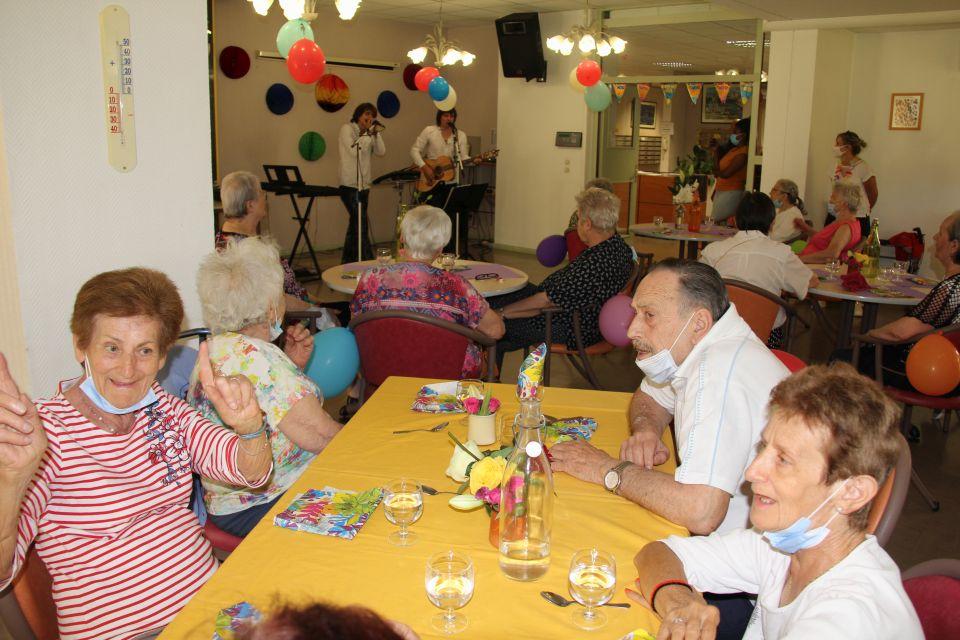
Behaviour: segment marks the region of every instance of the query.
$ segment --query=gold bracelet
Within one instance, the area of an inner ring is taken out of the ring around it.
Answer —
[[[267,440],[255,451],[252,453],[246,451],[243,445],[243,441],[242,440],[238,442],[238,447],[241,452],[242,453],[251,457],[254,457],[258,455],[269,445],[269,441]]]

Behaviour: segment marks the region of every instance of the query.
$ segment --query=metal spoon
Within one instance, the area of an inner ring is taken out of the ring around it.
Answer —
[[[457,495],[457,492],[449,491],[440,491],[432,487],[425,485],[421,485],[421,489],[423,493],[430,495],[445,494]]]
[[[450,423],[444,422],[431,428],[411,429],[405,430],[393,431],[393,434],[402,434],[416,432],[437,432],[441,430],[446,427]]]
[[[540,595],[548,601],[555,605],[562,607],[566,607],[572,604],[580,604],[575,601],[568,599],[557,593],[550,591],[541,591]],[[606,603],[604,606],[623,608],[630,608],[630,603]]]

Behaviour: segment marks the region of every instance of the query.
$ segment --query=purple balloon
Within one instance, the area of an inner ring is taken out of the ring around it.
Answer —
[[[559,265],[564,259],[567,253],[566,238],[561,235],[552,235],[543,239],[536,250],[537,259],[544,267],[553,267]]]
[[[631,307],[632,300],[630,296],[623,294],[619,294],[609,299],[602,307],[599,317],[599,326],[601,333],[606,341],[618,347],[626,346],[632,342],[627,333],[628,328],[635,316],[635,310]]]

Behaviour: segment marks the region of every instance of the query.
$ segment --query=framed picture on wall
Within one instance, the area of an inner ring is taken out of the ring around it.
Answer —
[[[924,93],[891,93],[889,124],[889,130],[920,130],[922,122],[923,101]]]
[[[734,83],[730,89],[725,102],[721,102],[714,84],[704,84],[701,100],[701,123],[732,123],[742,118],[743,108],[741,104],[739,85]]]
[[[648,129],[652,129],[656,128],[656,112],[657,104],[654,102],[648,102],[642,101],[640,104],[640,111],[638,128]]]

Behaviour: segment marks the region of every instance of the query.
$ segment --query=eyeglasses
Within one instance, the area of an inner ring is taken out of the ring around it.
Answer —
[[[499,275],[495,273],[484,273],[476,275],[474,279],[479,281],[482,280],[486,280],[499,279]]]

